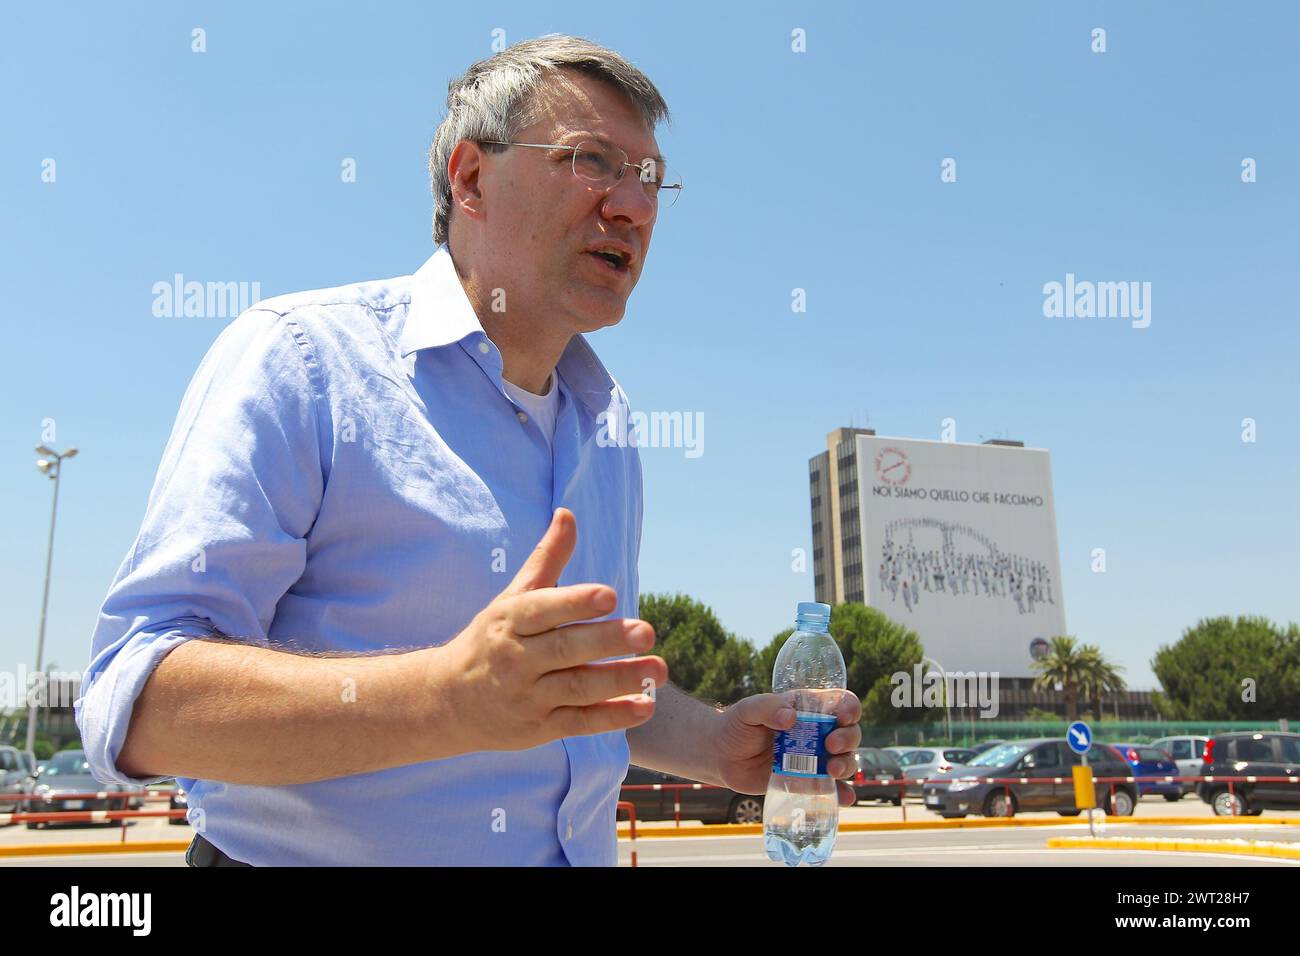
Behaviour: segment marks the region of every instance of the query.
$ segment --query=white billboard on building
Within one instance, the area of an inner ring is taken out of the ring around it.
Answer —
[[[1030,642],[1066,633],[1049,454],[1048,450],[857,435],[857,452],[863,573],[867,603],[918,633],[928,655],[949,671],[997,671],[1004,677],[1032,676]]]

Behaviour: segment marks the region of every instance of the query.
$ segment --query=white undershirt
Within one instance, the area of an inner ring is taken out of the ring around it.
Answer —
[[[538,395],[525,390],[502,378],[502,384],[507,394],[538,426],[549,443],[553,443],[553,438],[558,409],[559,397],[556,375],[553,371],[549,378],[549,390],[543,395]]]

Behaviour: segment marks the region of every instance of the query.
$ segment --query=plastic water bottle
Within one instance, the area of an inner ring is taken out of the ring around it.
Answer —
[[[789,730],[776,734],[773,767],[764,804],[764,839],[768,859],[794,866],[804,862],[816,867],[825,863],[833,851],[838,825],[838,794],[836,781],[828,774],[826,738],[837,724],[835,712],[846,687],[846,671],[842,655],[829,630],[831,608],[824,603],[799,602],[795,630],[782,647],[774,664],[772,692],[785,695],[796,711],[796,724]]]

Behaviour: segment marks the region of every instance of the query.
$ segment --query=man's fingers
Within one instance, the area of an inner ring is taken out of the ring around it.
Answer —
[[[827,750],[831,753],[849,753],[859,746],[861,739],[861,727],[857,724],[850,726],[841,726],[828,735],[826,742]]]
[[[845,691],[836,708],[839,726],[857,725],[861,720],[862,712],[860,699],[851,691]]]
[[[592,705],[620,697],[648,693],[667,680],[667,666],[661,657],[651,656],[615,661],[593,663],[545,674],[537,682],[538,692],[555,708]]]
[[[853,751],[861,741],[861,729],[857,722],[861,712],[860,703],[850,691],[835,709],[840,726],[826,736],[826,748],[828,752],[827,770],[834,778],[849,778],[856,772],[857,766]],[[775,731],[789,730],[796,722],[796,714],[787,694],[760,694],[746,698],[734,705],[740,718],[746,723],[769,728]],[[851,719],[851,724],[845,725]]]
[[[630,728],[644,723],[654,714],[654,702],[637,695],[608,701],[585,707],[560,707],[553,711],[547,721],[548,730],[560,737],[588,735]]]
[[[605,585],[593,584],[582,584],[523,591],[510,597],[502,605],[509,617],[514,633],[520,636],[539,635],[567,624],[601,617],[616,608],[617,596],[613,589]]]
[[[648,652],[654,645],[654,630],[649,624],[638,619],[618,619],[562,626],[543,634],[533,635],[525,644],[528,655],[537,663],[533,665],[538,672],[557,671],[604,659]]]
[[[758,726],[764,726],[774,730],[788,730],[794,725],[796,718],[794,709],[789,702],[786,695],[769,693],[754,695],[743,699],[735,705],[737,716],[745,723]]]
[[[795,713],[790,693],[783,694],[758,694],[744,699],[736,705],[740,717],[747,723],[764,726],[777,730],[788,730],[795,722]],[[861,705],[856,695],[849,691],[843,691],[834,712],[839,726],[856,726],[861,718]]]
[[[546,532],[514,578],[502,593],[506,596],[536,589],[556,586],[564,567],[572,556],[577,537],[576,519],[571,511],[565,508],[557,508],[553,514],[552,520]]]
[[[852,752],[836,755],[832,754],[827,762],[827,772],[832,776],[839,779],[847,779],[855,775],[857,768],[857,762]]]

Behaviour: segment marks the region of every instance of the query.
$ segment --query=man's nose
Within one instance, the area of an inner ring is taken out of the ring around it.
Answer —
[[[657,213],[657,204],[647,193],[638,171],[629,168],[623,177],[609,190],[602,204],[602,215],[607,218],[621,218],[636,226],[643,226],[653,221]]]

